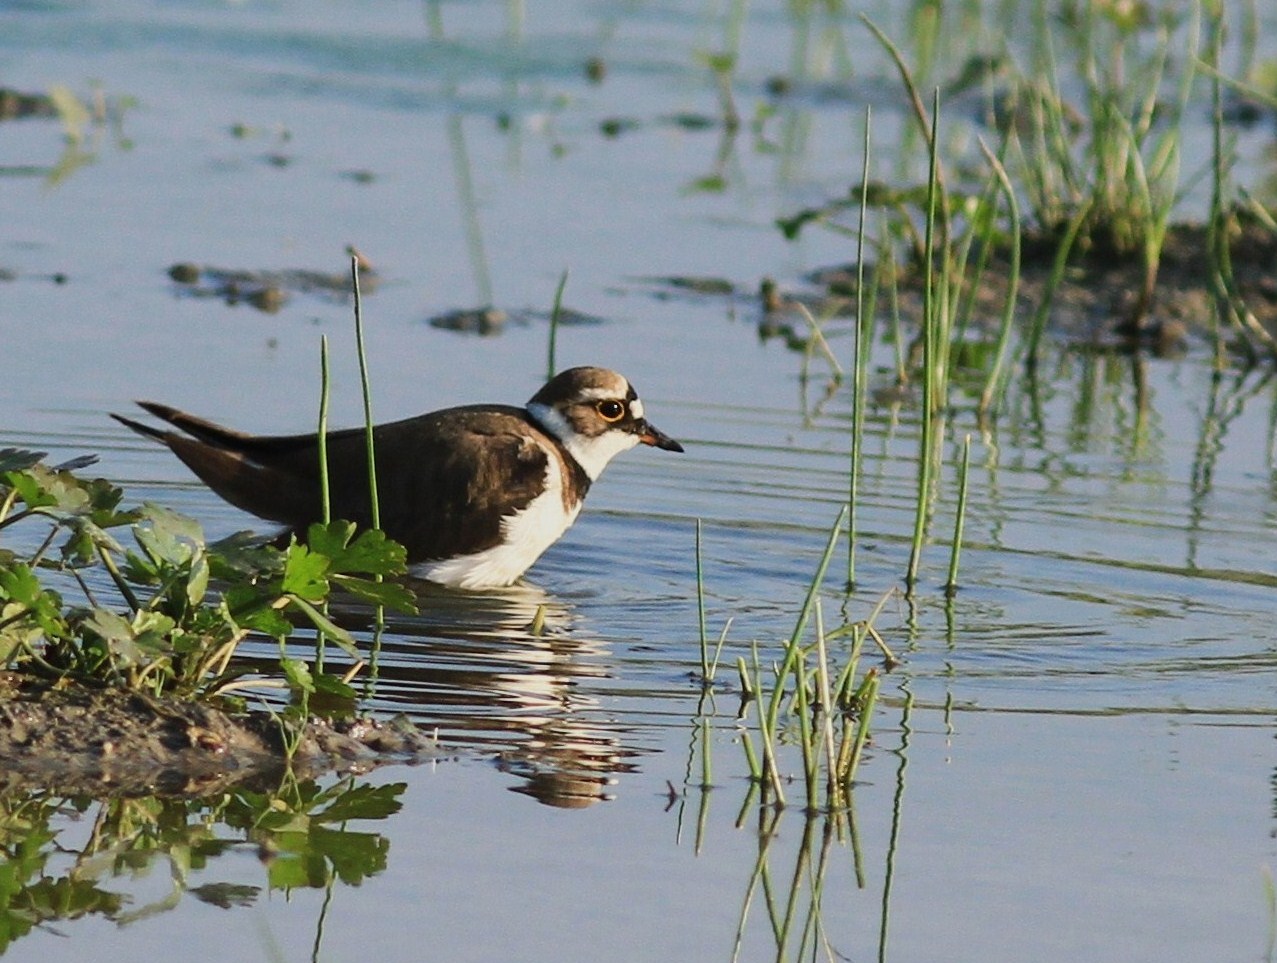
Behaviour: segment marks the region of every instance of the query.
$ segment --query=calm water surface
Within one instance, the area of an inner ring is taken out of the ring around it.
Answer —
[[[915,603],[891,602],[878,625],[904,661],[889,677],[855,800],[856,846],[789,810],[764,833],[747,796],[728,686],[711,705],[712,790],[702,790],[693,526],[702,518],[710,631],[731,618],[727,660],[787,635],[845,493],[850,397],[823,365],[759,337],[751,292],[765,274],[797,287],[804,272],[853,257],[847,238],[813,229],[786,243],[772,220],[845,191],[858,177],[864,103],[873,103],[880,170],[905,171],[902,98],[853,10],[833,21],[763,4],[741,20],[735,98],[747,124],[734,138],[676,116],[718,117],[717,89],[698,55],[733,43],[733,11],[695,4],[127,3],[31,3],[0,7],[0,83],[30,91],[63,84],[85,96],[96,83],[120,116],[68,145],[54,119],[0,123],[0,266],[17,276],[0,284],[0,445],[36,446],[60,457],[99,452],[101,474],[200,519],[212,537],[253,525],[193,482],[177,461],[104,417],[152,397],[255,431],[310,431],[317,406],[319,336],[334,345],[333,421],[354,424],[361,414],[348,303],[298,292],[275,314],[182,291],[165,274],[178,260],[230,269],[345,271],[344,244],[360,246],[384,278],[364,301],[378,419],[459,403],[525,400],[546,371],[546,308],[565,268],[568,306],[601,320],[560,330],[558,362],[614,365],[636,382],[656,423],[686,444],[686,455],[634,451],[610,467],[581,519],[516,592],[474,599],[427,591],[420,619],[392,619],[372,707],[436,729],[453,754],[434,766],[387,768],[366,781],[407,784],[399,814],[348,826],[384,846],[384,869],[353,886],[273,888],[245,834],[207,816],[217,856],[120,857],[104,888],[128,896],[123,908],[55,921],[9,944],[12,959],[199,959],[758,960],[799,955],[797,935],[780,948],[772,926],[790,904],[805,922],[820,866],[820,958],[999,960],[1272,958],[1267,873],[1274,860],[1276,391],[1263,372],[1213,379],[1202,345],[1173,361],[1055,351],[1037,386],[1017,381],[992,435],[960,408],[946,451],[952,465],[967,431],[975,436],[960,594],[945,604],[943,550],[929,553]],[[911,533],[918,426],[909,404],[870,412],[853,618],[901,579]],[[84,873],[95,811],[55,818],[60,850],[43,869],[50,880]],[[986,11],[986,22],[957,20],[936,74],[953,77],[971,52],[986,50],[1006,12]],[[499,337],[468,336],[429,326],[431,316],[488,303],[513,316]],[[1241,131],[1238,177],[1263,187],[1272,133]],[[746,295],[698,296],[652,280],[674,275],[725,277]],[[957,490],[950,466],[939,486],[933,535],[947,542]],[[766,78],[791,71],[805,80],[793,100],[768,99]],[[909,36],[905,9],[870,11],[894,37]],[[957,104],[951,124],[955,141],[980,131]],[[539,604],[549,613],[544,639],[525,631]],[[828,334],[845,357],[851,345],[835,320]],[[825,608],[831,621],[842,601],[832,577]],[[606,63],[601,83],[586,78],[589,57]],[[1272,54],[1272,23],[1261,22],[1260,51]],[[613,120],[635,122],[614,138],[599,129]],[[215,886],[241,887],[225,909]]]

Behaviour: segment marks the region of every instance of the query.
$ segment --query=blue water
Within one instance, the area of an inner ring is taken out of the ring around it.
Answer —
[[[480,305],[545,312],[566,269],[566,305],[605,321],[560,330],[557,364],[609,364],[632,377],[655,423],[687,445],[686,455],[633,451],[610,467],[578,524],[532,569],[526,594],[476,603],[434,598],[421,618],[391,624],[373,710],[406,713],[459,755],[436,766],[382,770],[373,782],[406,781],[404,812],[369,828],[390,840],[384,873],[324,891],[263,892],[245,908],[222,910],[188,896],[122,927],[101,917],[61,920],[10,945],[13,959],[121,959],[200,951],[206,959],[302,958],[343,959],[730,959],[759,844],[754,811],[734,827],[746,791],[728,667],[713,715],[714,788],[702,802],[696,728],[699,657],[693,538],[701,518],[709,632],[729,628],[725,663],[787,635],[846,491],[850,397],[824,364],[758,338],[753,290],[764,274],[796,287],[805,271],[854,258],[853,241],[815,228],[787,243],[771,222],[845,191],[859,176],[864,103],[873,102],[878,169],[891,172],[907,119],[894,79],[855,17],[803,19],[778,5],[746,11],[734,97],[747,125],[734,138],[669,122],[678,113],[718,116],[718,92],[698,55],[729,43],[732,11],[686,4],[134,3],[13,4],[0,11],[0,82],[23,90],[101,88],[116,121],[84,125],[74,146],[52,119],[0,123],[0,265],[18,276],[0,283],[0,444],[101,455],[100,473],[195,517],[216,537],[254,524],[195,484],[178,462],[104,416],[151,397],[252,431],[310,431],[317,411],[319,336],[333,344],[333,422],[354,425],[362,416],[349,303],[299,292],[276,314],[183,293],[165,274],[179,260],[230,269],[346,271],[344,244],[357,244],[384,278],[364,301],[377,418],[386,420],[456,403],[526,400],[546,371],[547,325],[533,317],[485,339],[431,328],[431,316]],[[904,662],[888,676],[855,803],[863,886],[846,840],[831,847],[820,923],[834,951],[855,959],[1056,959],[1190,960],[1270,956],[1264,874],[1274,861],[1272,760],[1277,396],[1261,372],[1212,380],[1207,349],[1195,342],[1185,359],[1146,361],[1147,410],[1138,411],[1130,358],[1052,354],[1037,394],[1016,377],[993,434],[956,413],[916,604],[889,602],[877,626]],[[870,412],[852,617],[859,618],[903,576],[913,515],[918,422],[910,406]],[[183,876],[161,859],[112,880],[139,908],[212,880],[266,886],[253,846],[242,846]],[[966,432],[974,437],[960,592],[949,607],[941,593],[957,488],[953,465]],[[803,829],[801,813],[787,811],[767,852],[780,904],[792,892]],[[771,103],[763,84],[795,63],[839,93]],[[740,960],[779,955],[762,894],[746,914]],[[673,275],[727,278],[740,294],[694,295],[653,280]],[[1239,179],[1262,168],[1267,132],[1242,132]],[[945,53],[938,72],[953,74],[1000,19],[990,22]],[[88,843],[87,818],[59,823],[69,851]],[[873,14],[893,36],[907,35],[907,15],[893,7]],[[525,628],[539,604],[549,613],[547,638],[534,642]],[[612,139],[598,128],[616,117],[639,125]],[[846,358],[845,322],[832,321],[831,344]],[[875,383],[887,383],[891,349],[877,353]],[[832,576],[824,608],[831,624],[841,601]],[[955,141],[979,131],[955,108]],[[607,63],[602,84],[587,79],[588,57]]]

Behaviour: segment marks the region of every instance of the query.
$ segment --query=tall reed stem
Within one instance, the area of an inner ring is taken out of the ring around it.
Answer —
[[[331,503],[327,437],[330,400],[330,370],[328,341],[327,336],[323,335],[320,342],[321,388],[317,434],[321,500],[321,517],[325,526],[331,522]],[[324,667],[325,633],[319,628],[316,632],[315,655],[315,664],[316,672],[322,672]],[[323,611],[327,611],[327,603],[325,599]]]
[[[354,316],[356,344],[360,375],[363,405],[372,528],[380,529],[380,511],[375,452],[374,426],[372,412],[370,384],[365,345],[359,277],[360,270],[358,256],[351,256],[352,283],[354,295]]]
[[[380,529],[380,512],[375,449],[375,435],[372,411],[370,383],[364,337],[361,294],[359,280],[360,265],[358,256],[352,256],[351,261],[355,331],[363,404],[366,451],[370,500],[370,515],[373,529]],[[379,604],[375,608],[374,629],[369,663],[368,690],[370,694],[379,676],[379,657],[385,623],[385,608]],[[382,581],[382,576],[378,573],[373,579],[378,582]]]
[[[855,561],[857,538],[857,511],[864,428],[864,412],[867,372],[873,326],[873,316],[866,317],[868,303],[864,288],[864,243],[870,164],[872,108],[866,105],[861,185],[861,199],[857,235],[856,323],[853,342],[852,389],[853,400],[849,490],[847,591],[851,591],[855,585]]]
[[[924,259],[923,362],[920,454],[914,532],[905,583],[910,592],[916,584],[929,509],[933,462],[940,415],[944,404],[945,369],[949,347],[944,335],[946,305],[945,292],[937,290],[935,279],[935,237],[938,208],[941,203],[940,194],[938,143],[939,89],[934,92],[929,142],[929,177]],[[941,287],[948,284],[947,270],[942,264]],[[948,251],[946,244],[940,255],[947,261]]]
[[[557,362],[556,356],[557,348],[557,337],[562,311],[562,301],[569,275],[569,271],[565,269],[561,276],[556,288],[549,325],[547,356],[547,381],[555,377]]]

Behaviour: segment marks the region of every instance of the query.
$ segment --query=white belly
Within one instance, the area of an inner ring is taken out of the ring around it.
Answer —
[[[547,489],[521,511],[505,518],[501,524],[503,543],[486,550],[442,561],[425,562],[412,566],[413,574],[449,587],[474,590],[507,586],[516,581],[574,522],[580,510],[580,502],[570,511],[565,510],[557,458],[551,458],[547,471]]]

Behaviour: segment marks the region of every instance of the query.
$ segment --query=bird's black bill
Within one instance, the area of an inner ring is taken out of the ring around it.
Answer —
[[[681,444],[649,423],[644,423],[643,429],[639,434],[639,440],[644,444],[675,452],[685,451]]]

